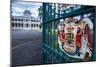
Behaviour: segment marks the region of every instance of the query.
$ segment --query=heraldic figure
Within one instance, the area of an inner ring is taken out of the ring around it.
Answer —
[[[91,23],[92,25],[92,21],[88,18],[85,18],[81,20],[78,20],[72,17],[71,17],[69,18],[63,22],[60,22],[58,26],[58,41],[60,49],[69,56],[75,58],[83,59],[90,58],[92,54],[92,43],[93,45],[92,41],[91,26],[91,25],[87,23]]]

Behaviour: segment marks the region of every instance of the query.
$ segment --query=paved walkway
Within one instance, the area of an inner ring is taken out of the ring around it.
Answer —
[[[31,31],[33,30],[28,31],[20,30],[15,30],[17,31],[13,31],[11,32],[12,38],[11,36],[12,43],[11,41],[12,45],[11,44],[12,48],[11,50],[12,52],[11,57],[12,61],[11,59],[12,65],[31,65],[42,64],[42,59],[43,61],[42,56],[42,33],[38,31]]]

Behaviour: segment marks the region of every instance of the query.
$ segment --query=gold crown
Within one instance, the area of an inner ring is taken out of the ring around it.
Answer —
[[[74,28],[72,26],[68,26],[70,27],[67,27],[67,29],[69,32],[73,31]]]

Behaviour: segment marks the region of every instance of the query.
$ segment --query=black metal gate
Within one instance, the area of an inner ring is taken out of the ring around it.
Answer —
[[[44,64],[58,63],[73,62],[78,62],[83,60],[79,59],[78,59],[67,56],[64,52],[60,50],[57,40],[58,40],[58,36],[57,32],[58,34],[57,25],[59,24],[60,20],[64,20],[69,17],[73,17],[78,16],[82,17],[87,14],[92,13],[90,17],[90,18],[92,21],[94,26],[93,29],[94,32],[93,37],[94,38],[93,43],[93,50],[91,61],[94,61],[95,59],[96,53],[96,49],[95,51],[96,47],[96,43],[95,45],[96,40],[95,36],[96,29],[95,24],[96,26],[95,21],[96,17],[95,16],[95,11],[96,7],[94,6],[89,6],[85,5],[87,6],[81,5],[74,5],[74,7],[70,7],[70,9],[63,8],[65,7],[64,5],[66,4],[62,4],[48,3],[43,3],[43,60]],[[63,7],[61,8],[60,6],[62,5]]]

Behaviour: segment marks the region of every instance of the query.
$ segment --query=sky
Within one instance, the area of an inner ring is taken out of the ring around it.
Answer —
[[[30,10],[30,11],[32,14],[32,16],[37,18],[38,16],[38,9],[42,4],[42,3],[28,2],[16,1],[12,1],[12,6],[11,4],[12,11],[11,9],[12,13],[12,16],[22,16],[25,9],[26,10]]]
[[[12,8],[11,6],[12,10],[11,9],[12,12],[12,16],[22,16],[24,11],[26,10],[30,10],[32,14],[31,16],[36,17],[34,18],[38,18],[38,9],[41,5],[42,7],[42,3],[30,2],[27,1],[26,3],[25,1],[23,2],[24,1],[12,0]],[[91,29],[93,28],[93,23],[89,21],[91,20],[88,19],[84,19],[86,20],[90,22],[91,23],[88,23]],[[77,18],[79,18],[78,16]]]

